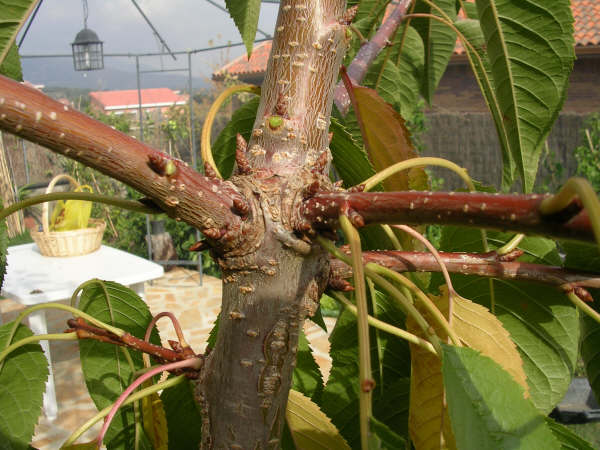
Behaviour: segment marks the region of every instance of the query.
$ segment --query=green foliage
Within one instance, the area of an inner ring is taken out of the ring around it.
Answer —
[[[216,165],[220,172],[226,179],[231,175],[235,161],[236,136],[239,132],[248,142],[258,107],[259,99],[254,97],[234,112],[230,121],[221,132],[211,147]]]
[[[14,75],[20,71],[20,64],[18,54],[16,55],[14,43],[17,33],[28,17],[37,2],[33,0],[2,0],[0,3],[0,66],[0,73]],[[18,69],[13,65],[19,65]],[[8,65],[4,66],[5,61]]]
[[[130,352],[132,367],[122,349],[114,345],[93,340],[79,340],[82,367],[87,388],[93,401],[99,410],[111,405],[131,382],[133,373],[143,368],[142,355],[136,352]],[[132,290],[113,282],[96,282],[85,287],[81,293],[79,308],[83,311],[104,322],[125,330],[132,335],[143,339],[147,325],[153,319],[147,306]],[[134,427],[133,407],[123,407],[116,415],[106,436],[105,443],[109,450],[118,449],[128,450],[133,446],[135,436]],[[160,345],[158,334],[154,328],[151,338],[152,343]],[[105,296],[101,283],[105,286],[109,297]]]
[[[413,26],[419,33],[422,39],[425,52],[424,67],[421,88],[421,93],[428,103],[432,103],[434,93],[445,70],[454,49],[456,40],[456,33],[446,25],[436,20],[424,19],[413,19]],[[421,0],[416,0],[414,13],[429,14],[447,19],[452,22],[456,17],[456,0],[436,0],[435,4],[442,12]]]
[[[45,390],[45,384],[49,373],[47,361],[39,344],[32,343],[13,351],[6,359],[3,366],[0,370],[0,445],[2,449],[11,450],[29,449],[30,442],[41,411],[42,403],[42,396]],[[13,322],[0,326],[0,349],[6,348],[10,343],[8,341]],[[33,335],[31,331],[24,325],[19,325],[12,342],[14,342]]]
[[[186,380],[174,387],[164,390],[160,397],[163,403],[167,420],[169,449],[175,450],[186,449],[194,449],[198,447],[201,437],[201,431],[199,425],[202,421],[200,410],[197,403],[194,400],[193,387],[190,381]]]
[[[494,305],[490,293],[490,281],[484,278],[454,274],[452,278],[454,287],[460,295],[489,308],[496,314],[517,345],[522,358],[532,400],[535,405],[541,412],[549,413],[565,394],[570,382],[576,363],[579,335],[579,327],[577,311],[564,295],[555,288],[535,283],[498,280],[493,280]],[[445,226],[440,250],[449,251],[483,252],[479,230]],[[520,261],[554,265],[560,265],[561,261],[554,242],[544,238],[528,237],[518,247],[526,252]],[[491,249],[499,248],[513,236],[508,233],[488,232],[488,239]]]
[[[491,359],[469,348],[443,345],[443,362],[442,369],[447,398],[449,415],[457,445],[462,450],[490,450],[515,448],[536,450],[541,448],[557,450],[561,448],[545,421],[545,417],[538,412],[530,401],[524,398],[522,389],[507,372]]]
[[[600,192],[600,113],[595,113],[586,120],[583,130],[581,130],[584,144],[579,146],[575,150],[575,157],[578,163],[577,174],[587,179],[592,185],[596,192]]]
[[[331,345],[332,369],[320,402],[322,409],[333,421],[352,448],[358,448],[360,442],[358,420],[358,341],[355,316],[345,309],[340,315],[330,338]],[[409,390],[410,360],[408,345],[403,341],[381,332],[378,338],[375,331],[371,329],[371,350],[373,377],[376,381],[376,388],[373,395],[373,408],[376,419],[390,428],[402,438],[408,437],[407,429]],[[388,297],[378,292],[377,297],[378,318],[390,324],[404,328],[404,316],[398,306]],[[381,353],[382,361],[378,360]]]
[[[20,59],[18,51],[16,44],[13,44],[10,49],[5,58],[0,65],[0,74],[4,75],[17,81],[22,81],[23,79],[22,71],[21,66]]]
[[[534,185],[541,148],[564,102],[569,77],[575,56],[573,34],[573,20],[570,2],[566,0],[547,2],[541,7],[537,2],[529,0],[518,2],[504,1],[476,0],[481,28],[485,37],[486,51],[493,78],[493,88],[506,134],[510,157],[515,163],[526,192],[530,192]],[[508,189],[512,178],[505,173],[504,184]]]
[[[560,444],[562,450],[593,450],[592,444],[591,445],[568,428],[556,422],[550,418],[546,417],[546,422],[553,434]]]
[[[306,396],[314,400],[318,400],[323,390],[323,381],[320,369],[314,358],[307,339],[302,329],[299,335],[298,347],[296,359],[296,366],[293,373],[292,388],[293,389],[302,393]]]
[[[259,0],[225,0],[225,4],[239,31],[248,53],[248,58],[251,55],[254,41],[258,25],[261,1]]]

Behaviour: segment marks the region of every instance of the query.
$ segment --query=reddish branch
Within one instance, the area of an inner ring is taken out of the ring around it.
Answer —
[[[315,229],[328,230],[337,228],[340,214],[347,214],[356,226],[399,223],[408,224],[437,224],[470,226],[537,234],[593,242],[594,237],[588,215],[583,211],[579,202],[575,201],[562,211],[551,215],[542,215],[539,211],[539,205],[546,195],[506,195],[475,193],[440,192],[335,192],[319,193],[305,201],[300,214],[306,225],[312,225]]]
[[[370,66],[382,49],[389,44],[397,30],[406,12],[411,0],[401,0],[396,6],[382,25],[370,41],[363,45],[347,69],[347,73],[353,84],[357,85],[361,83],[365,76]],[[346,89],[340,80],[335,90],[334,97],[334,102],[343,116],[347,113],[351,103]]]
[[[233,203],[245,201],[231,183],[205,177],[189,167],[182,161],[173,159],[168,155],[152,148],[139,141],[49,98],[41,92],[0,76],[0,129],[19,136],[83,163],[131,186],[147,196],[171,217],[183,220],[201,230],[214,230],[212,235],[220,237],[226,233],[230,235],[241,227],[242,220]]]
[[[76,332],[79,339],[89,339],[126,347],[146,353],[152,356],[159,362],[163,364],[170,362],[180,361],[199,356],[176,346],[174,350],[162,347],[148,342],[126,333],[122,336],[118,336],[108,331],[89,324],[81,317],[76,319],[69,319],[67,322],[70,328],[69,332]],[[195,371],[193,375],[198,375]]]
[[[446,267],[450,273],[456,273],[514,280],[532,281],[557,286],[568,285],[572,287],[593,288],[600,288],[600,274],[569,270],[560,267],[512,261],[512,257],[500,256],[496,252],[482,253],[458,253],[440,252],[440,256]],[[363,252],[363,262],[379,264],[398,272],[440,272],[440,267],[432,254],[419,252],[385,251]],[[352,268],[339,260],[331,260],[330,286],[335,289],[344,285],[342,280],[350,278],[352,274]]]

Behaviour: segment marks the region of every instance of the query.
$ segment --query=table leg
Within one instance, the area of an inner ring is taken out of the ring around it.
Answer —
[[[43,398],[43,404],[44,412],[48,420],[53,421],[57,416],[57,404],[54,378],[49,343],[47,340],[42,340],[40,344],[44,352],[48,362],[49,372],[49,376],[46,385],[46,389]],[[28,320],[30,327],[34,334],[47,334],[47,324],[44,310],[39,310],[32,313],[28,316]]]

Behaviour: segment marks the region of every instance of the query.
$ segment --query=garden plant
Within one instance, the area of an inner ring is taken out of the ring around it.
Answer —
[[[600,283],[600,205],[592,187],[582,178],[570,179],[556,195],[531,195],[543,144],[562,106],[575,56],[571,6],[569,0],[403,0],[397,1],[281,0],[270,59],[260,94],[242,106],[210,148],[210,116],[202,141],[203,172],[148,146],[8,78],[0,77],[0,128],[118,179],[146,196],[140,201],[73,193],[49,194],[4,207],[1,218],[29,204],[63,198],[91,199],[146,213],[162,213],[200,229],[205,239],[193,245],[194,250],[209,249],[222,270],[222,309],[204,354],[187,345],[176,317],[167,312],[152,316],[142,300],[126,288],[109,281],[91,280],[76,289],[70,306],[52,303],[27,309],[15,321],[0,327],[0,448],[27,449],[39,416],[47,370],[39,339],[78,340],[85,383],[100,413],[73,432],[63,448],[245,449],[297,448],[302,449],[444,449],[588,449],[592,446],[547,416],[568,389],[579,354],[583,360],[594,391],[600,393],[600,316],[593,301]],[[503,158],[503,179],[498,193],[471,180],[463,168],[439,158],[418,158],[404,119],[412,118],[421,98],[430,103],[458,40],[464,49],[495,122]],[[341,303],[341,312],[330,338],[333,367],[325,384],[301,328],[306,318],[322,324],[319,301],[327,296]],[[0,1],[0,57],[3,73],[19,79],[19,66],[14,37],[36,3],[30,0]],[[61,308],[72,316],[64,333],[35,337],[21,321],[35,308]],[[255,35],[261,0],[225,0],[249,52]],[[462,192],[430,192],[425,166],[445,167],[466,182]],[[158,319],[171,320],[180,339],[163,348],[154,325]],[[104,419],[102,431],[94,442],[75,444],[84,430]],[[421,235],[426,224],[442,225],[438,250]],[[215,109],[233,92],[257,92],[256,87],[233,86],[216,100]],[[6,246],[0,247],[0,268],[4,273]],[[517,183],[523,194],[506,194]],[[0,243],[6,243],[6,231],[0,230]],[[202,298],[191,299],[202,309]]]

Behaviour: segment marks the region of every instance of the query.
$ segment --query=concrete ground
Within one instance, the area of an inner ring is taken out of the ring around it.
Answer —
[[[186,340],[196,352],[203,351],[208,334],[220,309],[221,297],[221,281],[212,277],[203,276],[203,285],[199,286],[197,272],[178,268],[167,273],[162,278],[146,284],[146,300],[153,314],[165,311],[173,312],[180,321]],[[51,352],[56,385],[58,408],[58,417],[52,422],[42,415],[36,428],[32,445],[41,450],[57,450],[71,433],[97,412],[87,392],[80,367],[78,347],[76,342],[69,341],[51,342]],[[326,379],[332,364],[328,354],[329,344],[326,332],[307,320],[305,331],[313,349],[315,357]],[[48,311],[47,316],[49,333],[62,332],[66,327],[67,313],[57,311]],[[0,300],[0,311],[4,323],[13,320],[24,307],[9,299]],[[162,319],[157,323],[164,346],[168,346],[167,339],[175,339],[176,337],[168,319]],[[98,434],[99,424],[87,432],[78,442],[85,442],[91,440]],[[334,327],[335,319],[325,318],[329,332]]]

